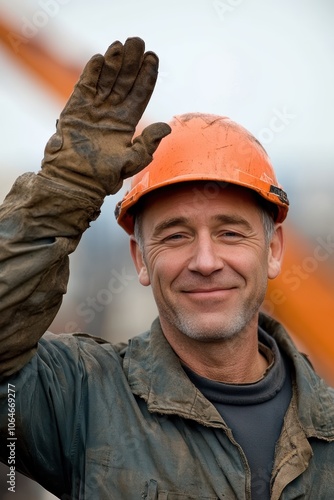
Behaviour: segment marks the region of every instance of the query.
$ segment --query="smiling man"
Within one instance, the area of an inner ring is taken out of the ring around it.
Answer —
[[[1,312],[0,319],[0,388],[1,460],[10,466],[10,481],[15,484],[15,470],[31,477],[61,499],[192,500],[334,499],[334,394],[316,374],[304,356],[299,353],[283,326],[260,312],[268,281],[279,275],[283,252],[282,224],[288,212],[288,198],[278,182],[265,150],[247,130],[226,117],[197,113],[176,116],[169,125],[155,122],[134,139],[135,128],[150,98],[157,76],[158,56],[144,51],[144,42],[138,38],[112,44],[104,55],[96,55],[89,61],[59,119],[56,134],[48,141],[40,173],[20,176],[0,209]],[[60,306],[68,279],[68,255],[74,251],[89,223],[97,217],[105,196],[118,192],[125,178],[133,176],[131,189],[116,206],[117,223],[129,234],[130,250],[142,286],[151,286],[159,313],[148,332],[136,336],[126,344],[113,345],[104,340],[84,334],[54,334],[46,332]]]
[[[250,190],[232,185],[221,187],[217,185],[215,196],[206,200],[205,210],[194,203],[194,189],[205,197],[206,182],[192,183],[186,182],[166,189],[160,188],[157,196],[149,195],[144,212],[141,216],[141,244],[131,237],[132,254],[138,271],[141,284],[145,286],[151,285],[158,308],[160,321],[164,334],[180,359],[200,373],[211,378],[234,383],[251,382],[261,377],[266,365],[265,361],[258,351],[257,335],[258,325],[258,313],[266,291],[268,277],[273,278],[277,275],[282,254],[281,227],[277,229],[267,244],[262,213],[255,197]],[[228,372],[231,368],[235,372],[234,376]],[[186,216],[179,216],[185,210]]]

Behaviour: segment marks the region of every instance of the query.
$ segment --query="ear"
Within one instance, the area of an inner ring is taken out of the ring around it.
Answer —
[[[268,278],[272,279],[276,278],[279,274],[281,270],[281,266],[283,258],[284,249],[284,245],[283,230],[281,225],[276,226],[276,227],[269,246],[268,261]]]
[[[139,282],[144,286],[149,286],[151,284],[148,272],[143,255],[139,245],[133,235],[130,238],[130,253],[138,274]]]

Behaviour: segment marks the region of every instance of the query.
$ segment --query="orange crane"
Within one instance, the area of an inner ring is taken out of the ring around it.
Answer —
[[[14,28],[4,20],[0,18],[0,40],[2,44],[14,58],[25,66],[28,71],[32,71],[36,75],[61,98],[67,100],[72,91],[73,87],[79,76],[80,72],[79,68],[65,66],[63,62],[59,61],[45,50],[39,40],[38,35],[29,39],[24,39],[21,34],[16,33]]]
[[[297,229],[287,225],[285,230],[286,236],[286,250],[281,274],[274,280],[269,282],[268,291],[264,305],[266,310],[285,325],[302,351],[309,355],[311,361],[319,374],[330,384],[334,386],[334,328],[333,324],[334,312],[334,232],[332,239],[330,233],[325,237],[318,237],[312,243],[300,234]]]

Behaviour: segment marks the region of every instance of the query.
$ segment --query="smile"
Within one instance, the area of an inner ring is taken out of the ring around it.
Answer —
[[[222,299],[227,297],[234,289],[236,288],[233,287],[229,288],[216,288],[206,289],[200,288],[191,290],[187,290],[184,292],[190,296],[190,297],[199,299],[218,298]]]

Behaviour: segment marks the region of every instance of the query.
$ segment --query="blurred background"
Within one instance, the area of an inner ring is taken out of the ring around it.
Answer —
[[[318,372],[329,384],[334,385],[334,333],[333,329],[334,293],[334,148],[332,118],[334,109],[333,28],[334,3],[330,0],[172,0],[165,2],[146,0],[0,0],[0,131],[1,145],[0,168],[0,194],[3,199],[16,177],[26,171],[38,171],[45,144],[54,131],[55,122],[87,60],[95,53],[102,52],[116,39],[123,41],[129,36],[140,36],[145,40],[147,49],[157,52],[160,58],[160,74],[155,92],[144,116],[143,125],[155,121],[167,121],[175,114],[197,111],[226,115],[245,126],[262,142],[273,162],[280,182],[288,193],[291,207],[286,229],[287,239],[285,264],[280,277],[270,283],[263,309],[283,322],[302,351],[308,354]],[[71,258],[71,280],[60,313],[50,328],[54,332],[86,331],[114,342],[123,341],[147,329],[156,315],[156,309],[149,289],[140,286],[128,253],[128,237],[115,223],[113,213],[115,204],[122,196],[122,192],[106,200],[101,216],[84,236],[78,249]],[[54,497],[20,475],[17,480],[16,499],[50,500]],[[0,500],[10,498],[6,483],[6,468],[0,468]]]

